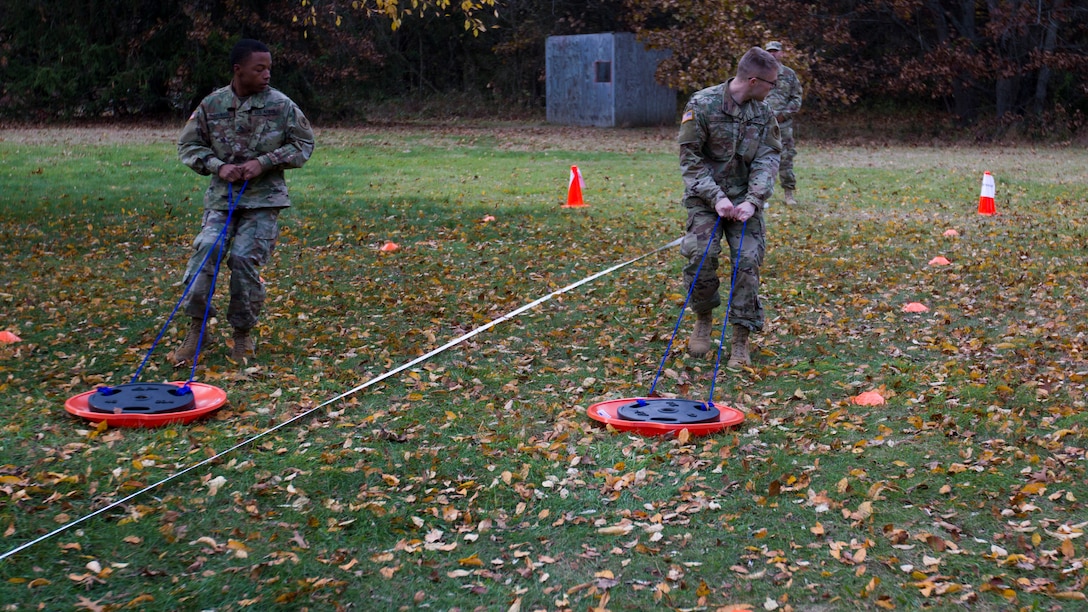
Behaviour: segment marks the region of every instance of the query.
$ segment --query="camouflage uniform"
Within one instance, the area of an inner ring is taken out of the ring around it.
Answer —
[[[211,253],[202,271],[198,269],[227,220],[229,184],[218,176],[219,169],[227,163],[239,165],[253,159],[259,160],[265,172],[249,182],[230,217],[231,226],[226,235],[226,262],[231,271],[228,320],[235,329],[249,330],[256,324],[265,296],[264,284],[258,271],[270,258],[278,233],[278,215],[290,202],[284,176],[284,169],[301,167],[309,158],[314,148],[314,136],[309,122],[294,102],[277,90],[270,88],[240,100],[229,85],[207,96],[189,118],[179,137],[178,150],[180,161],[200,174],[213,176],[205,195],[202,229],[193,242],[193,252],[187,266],[184,282],[185,286],[199,273],[185,310],[190,317],[203,317],[218,252]],[[240,183],[232,186],[236,198],[241,187]]]
[[[776,86],[766,98],[766,102],[774,112],[778,121],[781,133],[782,149],[779,177],[783,189],[790,190],[796,190],[796,177],[793,170],[793,161],[796,155],[795,143],[793,133],[793,115],[800,110],[802,103],[802,88],[795,71],[780,63]]]
[[[731,261],[737,261],[742,223],[723,219],[715,236],[710,235],[719,217],[714,208],[716,202],[726,195],[736,206],[747,200],[755,206],[755,213],[747,223],[729,321],[759,332],[764,325],[763,311],[758,297],[759,271],[765,252],[765,239],[762,215],[764,202],[772,195],[781,149],[778,126],[770,109],[762,102],[754,100],[738,105],[728,93],[729,82],[695,92],[686,106],[679,131],[680,164],[685,187],[684,203],[688,216],[686,233],[681,245],[681,254],[689,260],[684,272],[685,286],[690,287],[708,241],[714,240],[692,293],[691,306],[696,313],[709,312],[721,303],[717,271],[721,249],[720,239],[724,233],[729,245]]]

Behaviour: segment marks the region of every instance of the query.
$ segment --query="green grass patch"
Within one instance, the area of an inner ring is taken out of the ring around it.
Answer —
[[[802,146],[798,161],[800,207],[771,202],[763,290],[768,326],[757,338],[753,369],[719,373],[715,401],[745,410],[745,424],[705,439],[645,438],[599,428],[583,414],[587,405],[647,392],[683,300],[678,252],[666,251],[565,294],[420,364],[0,562],[1,609],[521,609],[716,609],[733,603],[757,609],[1079,609],[1085,586],[1085,391],[1088,323],[1084,281],[1088,155],[1078,150]],[[64,132],[0,141],[0,231],[6,256],[0,326],[23,339],[0,348],[0,544],[7,552],[275,426],[551,291],[669,242],[682,232],[681,190],[671,130],[579,130],[534,126],[391,127],[322,132],[311,163],[288,175],[295,206],[281,216],[282,236],[264,276],[270,286],[255,363],[241,369],[226,360],[227,325],[217,325],[198,380],[225,388],[231,403],[202,423],[149,430],[95,428],[64,413],[63,400],[102,383],[127,383],[174,304],[207,181],[177,164],[169,133],[67,139]],[[705,400],[714,362],[671,356],[662,391]],[[162,358],[179,340],[175,322],[143,375],[145,381],[185,379]],[[561,209],[571,164],[585,175],[588,209]],[[998,177],[998,217],[975,214],[982,171]],[[851,398],[876,389],[887,399],[882,406],[856,406]],[[917,300],[930,311],[911,315],[901,307]],[[378,251],[387,240],[401,245],[393,254]],[[928,265],[939,254],[952,265]]]

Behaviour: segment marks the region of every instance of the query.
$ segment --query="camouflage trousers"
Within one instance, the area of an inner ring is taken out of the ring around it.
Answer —
[[[684,270],[685,287],[690,288],[709,240],[710,247],[692,291],[690,306],[697,313],[708,312],[720,305],[718,269],[723,234],[729,246],[731,261],[736,262],[738,258],[737,248],[741,241],[742,226],[745,230],[739,261],[729,318],[730,323],[742,325],[753,331],[760,331],[764,324],[764,313],[759,298],[760,270],[766,250],[764,229],[761,207],[757,207],[755,215],[748,220],[746,226],[739,222],[722,219],[714,236],[710,236],[719,217],[712,207],[707,205],[700,198],[688,197],[683,201],[688,215],[686,233],[681,244],[681,254],[689,261]],[[725,272],[728,278],[732,278],[732,266]]]
[[[248,330],[255,327],[267,293],[258,270],[270,259],[278,234],[278,216],[281,208],[257,208],[253,209],[235,209],[230,217],[230,226],[227,230],[222,253],[230,273],[230,298],[227,314],[228,322],[236,329]],[[188,262],[183,283],[185,287],[196,277],[185,307],[186,315],[199,318],[204,317],[212,281],[220,251],[216,240],[226,224],[228,215],[226,210],[205,210],[201,230],[193,242],[193,252]],[[208,313],[215,314],[213,307]]]
[[[781,186],[785,189],[793,190],[796,189],[796,177],[794,173],[794,160],[796,153],[794,134],[792,118],[779,124],[782,147],[782,151],[780,155],[779,176]]]

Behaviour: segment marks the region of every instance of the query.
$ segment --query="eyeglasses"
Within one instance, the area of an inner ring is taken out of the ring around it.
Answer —
[[[777,80],[775,81],[769,81],[756,76],[751,77],[754,78],[765,83],[769,84],[771,87],[773,89],[777,87]]]

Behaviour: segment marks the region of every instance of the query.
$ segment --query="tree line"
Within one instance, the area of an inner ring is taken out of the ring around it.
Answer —
[[[1043,132],[1073,133],[1083,126],[1088,106],[1088,3],[1072,0],[777,0],[770,2],[731,0],[414,0],[26,0],[0,4],[0,116],[37,122],[72,118],[185,116],[205,94],[228,80],[227,52],[238,37],[260,38],[274,49],[274,84],[300,102],[313,117],[328,120],[360,120],[360,108],[373,101],[447,96],[454,91],[474,96],[481,104],[538,108],[544,105],[545,40],[548,36],[631,30],[648,46],[672,51],[658,70],[659,80],[685,94],[728,78],[745,49],[774,39],[785,43],[787,62],[803,77],[808,111],[834,112],[852,105],[887,105],[895,109],[934,108],[967,123],[982,119],[1030,123]]]

